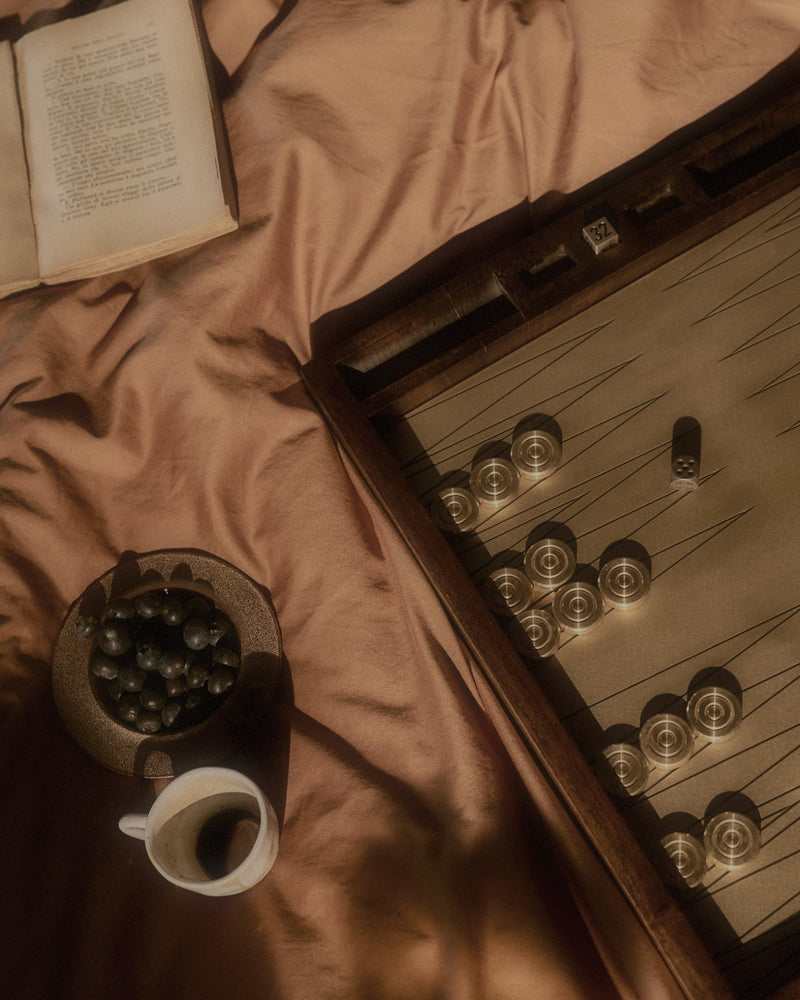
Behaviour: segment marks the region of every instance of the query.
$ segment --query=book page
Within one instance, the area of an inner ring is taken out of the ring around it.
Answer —
[[[10,42],[0,42],[0,176],[2,183],[0,190],[0,285],[11,291],[19,283],[29,283],[38,279],[36,245],[29,196],[27,171],[23,142],[22,127],[17,99],[14,65]]]
[[[127,0],[119,5],[39,29],[21,39],[16,48],[31,173],[33,211],[39,239],[40,270],[45,277],[88,259],[113,256],[135,247],[163,241],[214,218],[224,211],[206,72],[188,0]]]

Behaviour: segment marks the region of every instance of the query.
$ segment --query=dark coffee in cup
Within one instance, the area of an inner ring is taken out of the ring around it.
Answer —
[[[259,832],[259,823],[258,816],[247,809],[239,807],[225,809],[211,816],[205,821],[198,834],[196,849],[197,858],[204,871],[213,879],[221,878],[238,868],[251,852]]]

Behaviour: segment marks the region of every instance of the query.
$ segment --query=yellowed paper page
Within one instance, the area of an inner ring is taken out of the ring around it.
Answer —
[[[45,277],[86,260],[113,256],[137,246],[162,242],[219,216],[226,208],[220,187],[206,72],[187,0],[127,0],[122,4],[40,29],[23,38],[17,46],[20,82],[31,168],[33,212],[37,222],[40,270]]]
[[[0,288],[7,292],[37,281],[38,275],[36,244],[29,198],[27,174],[20,116],[17,101],[13,57],[10,42],[1,42],[0,47],[0,176],[2,183],[0,190]]]

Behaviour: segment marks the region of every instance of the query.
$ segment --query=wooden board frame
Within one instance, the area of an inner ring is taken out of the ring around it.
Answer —
[[[517,732],[624,894],[687,998],[725,1000],[733,993],[631,833],[451,549],[411,489],[380,435],[381,417],[402,415],[659,266],[800,185],[800,87],[781,86],[776,94],[653,164],[558,218],[534,235],[479,263],[417,301],[353,335],[303,367],[305,384],[339,439],[423,569]],[[596,254],[582,231],[600,218],[608,219],[620,237],[618,243]],[[788,988],[800,990],[800,980]]]

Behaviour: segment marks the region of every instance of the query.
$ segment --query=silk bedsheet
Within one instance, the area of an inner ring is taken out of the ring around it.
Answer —
[[[324,319],[363,299],[455,239],[520,206],[547,206],[693,122],[756,82],[800,46],[800,7],[791,0],[519,0],[208,0],[202,12],[223,77],[222,96],[239,196],[241,229],[202,247],[96,280],[28,292],[0,303],[0,714],[2,856],[0,979],[9,998],[365,1000],[666,1000],[677,995],[660,961],[508,727],[416,565],[343,455],[304,390],[298,367],[343,331]],[[50,665],[59,623],[71,602],[126,551],[196,548],[234,563],[268,590],[280,621],[286,662],[276,702],[260,729],[227,761],[260,782],[278,810],[282,828],[279,860],[265,881],[244,895],[216,901],[183,893],[159,879],[139,845],[116,830],[120,814],[149,808],[157,787],[104,769],[84,754],[60,724],[50,693]],[[40,16],[38,4],[2,0],[0,15]]]

